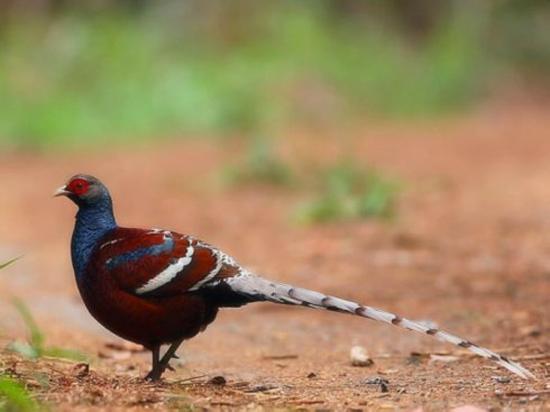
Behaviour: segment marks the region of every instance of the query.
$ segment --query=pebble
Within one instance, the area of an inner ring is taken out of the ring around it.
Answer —
[[[350,358],[352,366],[363,367],[370,366],[374,364],[373,360],[369,357],[367,352],[365,348],[361,346],[353,346],[350,351]]]
[[[362,383],[369,385],[378,385],[381,393],[386,393],[389,391],[388,384],[389,386],[389,381],[386,379],[377,376],[369,378],[367,379]]]
[[[85,363],[79,363],[74,366],[72,371],[74,376],[78,378],[82,378],[88,375],[89,373],[89,364]]]
[[[226,385],[227,381],[226,381],[225,377],[221,376],[215,376],[209,380],[208,383],[211,384],[215,385],[222,386]]]

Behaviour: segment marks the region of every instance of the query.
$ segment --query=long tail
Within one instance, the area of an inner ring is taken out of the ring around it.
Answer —
[[[477,355],[495,362],[524,379],[535,377],[531,372],[520,365],[501,355],[445,331],[428,327],[422,324],[385,311],[310,290],[270,281],[248,273],[243,273],[238,276],[226,279],[224,283],[235,293],[249,301],[267,301],[284,304],[299,305],[317,309],[325,309],[355,315],[389,324],[435,337],[438,340],[450,343],[456,346],[467,349]]]

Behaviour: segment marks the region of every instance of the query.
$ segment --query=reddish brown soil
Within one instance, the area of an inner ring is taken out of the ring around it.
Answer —
[[[218,178],[225,167],[242,159],[243,141],[177,141],[132,148],[96,149],[85,152],[13,153],[0,155],[0,260],[24,253],[24,257],[0,275],[0,325],[5,343],[25,336],[25,329],[9,300],[16,295],[28,304],[46,334],[48,345],[68,347],[87,353],[92,359],[88,375],[76,363],[49,359],[30,361],[6,352],[1,357],[1,368],[25,381],[38,399],[57,410],[170,409],[218,409],[407,410],[419,407],[436,411],[470,403],[484,408],[550,410],[550,110],[523,106],[486,110],[466,118],[435,123],[367,126],[364,131],[328,130],[313,133],[295,132],[280,141],[283,155],[306,180],[316,165],[334,163],[339,156],[353,157],[360,163],[374,165],[404,182],[396,219],[391,222],[359,221],[311,226],[296,225],[290,217],[294,206],[309,195],[304,190],[261,186],[223,187]],[[234,255],[242,263],[264,275],[391,310],[414,319],[426,319],[520,361],[537,375],[537,381],[523,381],[486,361],[420,335],[344,315],[266,304],[254,304],[242,309],[224,311],[207,331],[184,345],[176,372],[167,372],[163,384],[149,385],[139,379],[147,372],[149,357],[147,353],[107,349],[104,343],[117,341],[85,313],[76,290],[69,260],[69,242],[75,207],[65,200],[51,198],[52,191],[76,171],[96,174],[111,187],[121,225],[164,227],[196,235]],[[375,360],[374,366],[363,368],[350,366],[349,349],[358,344],[366,347]],[[428,354],[443,352],[458,356],[455,362],[430,361]],[[366,381],[379,376],[389,381],[387,393]],[[209,383],[211,377],[225,376],[226,386]],[[410,357],[411,351],[427,355]]]

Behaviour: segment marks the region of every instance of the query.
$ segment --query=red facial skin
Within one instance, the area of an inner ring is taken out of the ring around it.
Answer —
[[[90,184],[87,180],[79,178],[76,178],[68,183],[66,187],[66,190],[77,196],[81,196],[85,194],[89,189]]]

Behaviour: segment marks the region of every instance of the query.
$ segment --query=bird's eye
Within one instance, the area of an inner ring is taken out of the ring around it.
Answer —
[[[89,188],[89,182],[83,179],[75,179],[68,185],[68,189],[74,194],[79,196],[83,195],[87,192]]]

